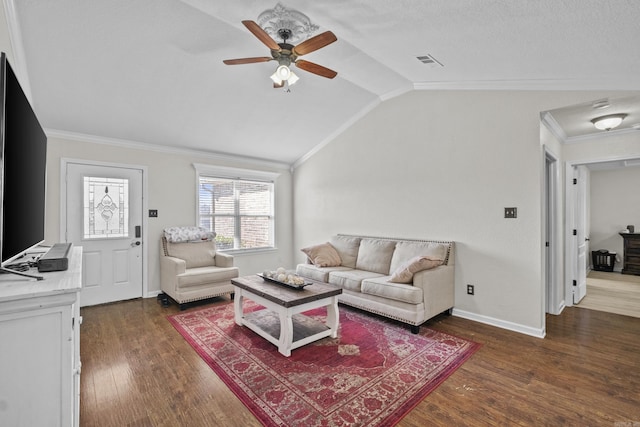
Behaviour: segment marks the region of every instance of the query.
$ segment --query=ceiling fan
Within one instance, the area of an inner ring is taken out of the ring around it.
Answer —
[[[278,43],[263,29],[256,22],[249,20],[241,21],[249,31],[271,50],[271,57],[255,57],[223,60],[226,65],[233,65],[266,62],[274,60],[278,62],[279,66],[271,77],[274,82],[274,88],[284,87],[285,82],[290,85],[295,83],[299,79],[289,68],[292,63],[299,68],[308,72],[327,78],[333,79],[338,73],[323,66],[297,58],[317,50],[337,41],[337,37],[330,31],[323,32],[294,46],[286,42],[292,35],[291,30],[283,28],[277,31],[278,36],[282,39],[283,43]]]

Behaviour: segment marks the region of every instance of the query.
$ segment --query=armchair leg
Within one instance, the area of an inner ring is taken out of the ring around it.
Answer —
[[[163,307],[168,307],[169,305],[169,296],[163,292],[158,295],[157,298],[161,303]]]
[[[420,325],[411,325],[411,333],[413,334],[417,334],[419,333]]]

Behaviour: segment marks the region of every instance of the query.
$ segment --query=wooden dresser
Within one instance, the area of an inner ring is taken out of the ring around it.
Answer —
[[[623,247],[624,251],[623,258],[623,265],[622,274],[640,275],[640,233],[619,233],[622,237],[624,241]]]

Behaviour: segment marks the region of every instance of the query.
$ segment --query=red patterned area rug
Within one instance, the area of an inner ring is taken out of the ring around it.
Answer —
[[[281,355],[275,346],[245,327],[237,326],[234,321],[233,302],[169,316],[169,320],[205,361],[265,426],[393,426],[428,394],[438,386],[480,348],[479,344],[422,327],[419,334],[412,334],[407,327],[341,305],[339,334],[337,338],[325,338],[294,350],[289,358]],[[323,307],[304,314],[323,320],[326,312]],[[245,300],[245,312],[261,308],[250,301]]]

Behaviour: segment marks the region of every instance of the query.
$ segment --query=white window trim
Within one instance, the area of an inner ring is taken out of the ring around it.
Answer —
[[[275,200],[277,189],[275,183],[281,173],[229,167],[209,165],[197,163],[192,163],[196,172],[195,187],[196,201],[195,224],[200,224],[199,211],[200,202],[199,193],[199,184],[201,175],[223,178],[254,181],[269,182],[274,184],[274,198]],[[274,251],[277,247],[276,234],[276,225],[274,221],[273,247],[256,249],[228,249],[220,252],[238,254],[256,252]],[[277,218],[274,205],[274,219]]]
[[[207,165],[205,164],[193,163],[197,176],[203,175],[208,175],[223,178],[251,180],[276,183],[275,182],[280,175],[280,173],[230,167]],[[198,185],[196,180],[196,189]]]

